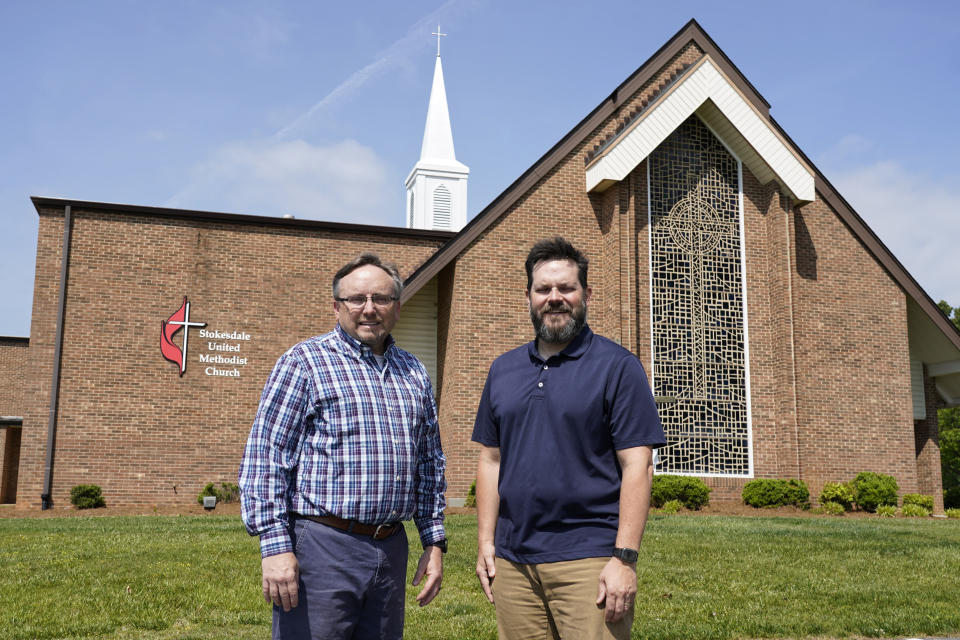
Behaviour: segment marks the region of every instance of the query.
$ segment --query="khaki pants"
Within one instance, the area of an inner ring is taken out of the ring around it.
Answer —
[[[536,564],[519,564],[497,557],[495,561],[496,572],[492,587],[494,595],[499,638],[503,640],[598,640],[602,639],[629,640],[634,610],[630,607],[622,620],[613,624],[604,622],[604,610],[596,607],[599,575],[610,558],[589,558],[571,561]]]

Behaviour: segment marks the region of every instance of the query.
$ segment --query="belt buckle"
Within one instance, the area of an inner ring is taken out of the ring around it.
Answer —
[[[379,524],[376,528],[372,537],[376,540],[378,539],[382,529],[388,529],[394,525],[388,524]]]

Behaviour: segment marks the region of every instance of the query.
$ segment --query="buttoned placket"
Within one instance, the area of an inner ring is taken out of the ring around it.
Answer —
[[[402,434],[397,434],[403,424],[403,414],[398,386],[401,382],[396,376],[391,373],[391,360],[385,353],[385,359],[383,367],[379,373],[389,416],[388,428],[391,445],[393,449],[392,466],[389,472],[394,478],[394,482],[390,488],[391,493],[390,502],[395,508],[397,503],[397,493],[402,478],[397,462],[402,460]],[[395,521],[398,517],[398,512],[394,507],[389,514],[388,521]]]
[[[538,360],[534,360],[534,363],[537,369],[537,376],[536,387],[533,393],[533,397],[545,397],[546,389],[549,383],[549,371],[551,366],[548,361]]]

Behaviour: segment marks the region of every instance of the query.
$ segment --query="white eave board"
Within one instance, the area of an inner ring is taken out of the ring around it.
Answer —
[[[699,111],[708,101],[713,104],[697,114],[705,120],[712,118],[719,135],[727,134],[724,140],[736,151],[758,177],[775,176],[795,200],[806,202],[815,200],[814,173],[799,158],[779,135],[744,98],[724,74],[706,56],[642,114],[640,119],[622,133],[586,169],[586,186],[588,192],[602,189],[606,185],[622,180],[651,153],[669,135],[692,114]],[[730,127],[722,127],[716,114],[721,114]],[[737,136],[729,135],[734,130]]]

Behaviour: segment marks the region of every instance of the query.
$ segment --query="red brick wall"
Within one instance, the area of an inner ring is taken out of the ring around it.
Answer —
[[[152,217],[75,209],[68,283],[55,461],[53,499],[57,506],[67,505],[70,487],[82,483],[100,484],[108,504],[190,502],[207,482],[235,481],[241,452],[267,375],[281,353],[298,341],[334,327],[330,283],[335,270],[359,252],[373,251],[398,264],[405,278],[444,241],[396,235],[350,233],[304,228]],[[63,225],[62,210],[42,210],[40,217],[27,405],[24,421],[18,505],[38,506],[42,487]],[[175,365],[164,360],[159,350],[160,324],[179,308],[185,294],[191,301],[191,320],[207,322],[207,329],[248,332],[252,339],[241,343],[239,355],[248,359],[239,378],[207,377],[197,355],[207,350],[196,329],[191,330],[187,370],[181,378]]]
[[[0,337],[0,416],[14,417],[23,415],[24,407],[24,385],[29,343],[26,338]]]
[[[793,286],[801,476],[808,482],[812,495],[817,495],[825,482],[850,480],[860,471],[878,471],[895,476],[903,493],[917,492],[917,470],[913,455],[914,443],[907,323],[906,295],[828,206],[819,199],[790,216],[796,259],[792,276]]]

